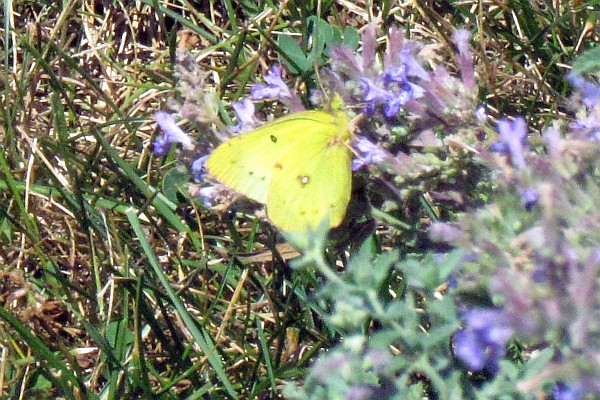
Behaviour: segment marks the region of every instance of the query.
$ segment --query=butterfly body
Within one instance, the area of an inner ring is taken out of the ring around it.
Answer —
[[[289,232],[300,232],[316,228],[327,218],[331,228],[339,225],[344,217],[351,193],[351,162],[352,154],[348,143],[352,137],[347,116],[338,110],[333,114],[322,111],[304,111],[281,118],[226,142],[216,148],[208,159],[206,165],[209,172],[220,182],[253,200],[266,205],[267,214],[272,223],[280,229]]]

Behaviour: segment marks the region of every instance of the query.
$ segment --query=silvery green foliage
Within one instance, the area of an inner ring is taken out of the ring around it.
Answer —
[[[600,214],[597,205],[600,194],[600,143],[597,136],[600,131],[600,86],[573,75],[570,80],[578,90],[572,101],[577,119],[573,122],[556,121],[542,131],[542,148],[535,151],[520,139],[515,139],[504,153],[481,151],[481,158],[493,172],[497,189],[492,202],[485,207],[464,217],[455,226],[437,225],[431,233],[439,239],[462,248],[471,255],[471,261],[464,264],[458,284],[461,292],[467,293],[477,286],[487,288],[495,306],[501,308],[517,340],[526,346],[535,347],[537,351],[527,353],[534,355],[540,350],[551,355],[551,359],[544,369],[529,375],[518,383],[523,391],[543,390],[550,382],[560,382],[555,388],[555,398],[580,398],[586,393],[600,394],[600,295],[597,287],[600,276]],[[522,137],[522,129],[515,124],[512,129],[512,138]],[[508,142],[510,134],[504,133]]]
[[[429,253],[411,259],[393,252],[376,256],[366,247],[352,257],[343,275],[324,273],[328,278],[318,297],[328,306],[327,321],[340,338],[339,344],[314,362],[302,386],[289,385],[286,392],[290,398],[333,399],[399,398],[535,399],[543,392],[556,400],[598,398],[600,394],[600,315],[600,209],[596,206],[600,195],[600,86],[577,76],[570,76],[571,81],[577,90],[572,102],[576,117],[574,122],[556,121],[544,130],[535,147],[531,147],[527,123],[523,118],[499,119],[497,140],[490,145],[487,140],[474,141],[475,132],[462,131],[455,135],[454,141],[473,147],[475,164],[469,167],[487,168],[493,191],[486,205],[464,214],[455,224],[435,224],[430,234],[433,240],[451,245],[456,249],[442,256]],[[401,90],[386,94],[381,91],[389,90],[383,77],[378,88],[373,81],[363,82],[366,88],[365,101],[375,101],[374,111],[381,106],[384,117],[397,106]],[[393,164],[398,155],[391,155],[380,142],[373,141],[365,147],[363,164]],[[407,85],[398,87],[413,93],[412,101],[418,101],[424,94]],[[437,291],[443,284],[449,285],[445,293]],[[315,260],[322,273],[327,267]]]
[[[339,335],[339,344],[316,359],[301,387],[289,382],[284,395],[292,399],[353,399],[492,398],[487,396],[508,396],[512,399],[533,398],[517,393],[516,382],[527,373],[527,368],[508,360],[500,360],[497,375],[475,374],[453,353],[452,338],[460,327],[460,319],[452,289],[445,295],[440,291],[465,262],[463,251],[454,251],[443,256],[430,255],[421,260],[411,259],[400,262],[398,252],[392,252],[374,256],[368,246],[364,246],[350,261],[346,272],[323,285],[317,297],[317,301],[331,305],[327,320],[329,327]],[[328,268],[318,259],[304,258],[303,266],[320,265],[318,269]]]

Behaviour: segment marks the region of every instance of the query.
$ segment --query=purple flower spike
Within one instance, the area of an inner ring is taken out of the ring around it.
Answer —
[[[369,71],[373,70],[377,60],[376,56],[377,40],[377,22],[373,22],[368,24],[362,34],[363,51],[362,52],[362,71]]]
[[[568,386],[563,382],[558,381],[555,385],[553,389],[553,396],[554,400],[579,400],[582,396],[582,392],[581,387],[577,386],[578,385],[572,386]]]
[[[270,98],[291,98],[292,96],[291,91],[282,79],[281,76],[282,70],[280,65],[273,65],[265,77],[266,85],[257,84],[251,89],[250,97],[255,100],[260,100]]]
[[[192,174],[194,175],[195,179],[201,179],[204,174],[204,166],[209,156],[210,155],[204,155],[195,160],[192,164],[191,167]]]
[[[600,86],[595,83],[584,78],[577,74],[571,73],[566,77],[577,90],[581,91],[583,97],[582,101],[583,105],[590,109],[597,105],[600,99]]]
[[[256,124],[256,120],[254,116],[255,110],[254,104],[249,98],[244,98],[242,101],[234,103],[232,106],[235,113],[238,119],[238,124],[232,128],[232,131],[237,132],[242,132],[250,130],[254,128]]]
[[[527,126],[524,118],[520,117],[512,121],[505,119],[500,120],[498,123],[498,131],[502,142],[510,154],[513,165],[518,168],[525,168],[525,163],[524,154],[526,149],[527,131]]]
[[[202,201],[204,207],[208,208],[212,208],[218,204],[217,199],[220,193],[219,189],[214,186],[207,186],[199,189],[197,195]]]
[[[461,28],[460,30],[456,31],[454,35],[454,40],[459,52],[458,61],[459,68],[463,82],[466,88],[473,90],[476,88],[476,84],[473,66],[472,55],[469,45],[470,36],[470,32]]]
[[[191,137],[180,128],[170,114],[163,111],[159,111],[155,113],[155,120],[162,130],[165,133],[153,142],[153,152],[158,155],[165,156],[168,152],[172,143],[181,143],[184,148],[191,149],[194,147]]]
[[[420,86],[407,82],[401,86],[399,92],[394,96],[388,100],[384,111],[384,115],[389,118],[395,116],[400,110],[404,106],[410,101],[423,96],[424,90]]]
[[[362,77],[361,80],[364,85],[364,91],[363,98],[365,105],[363,110],[364,114],[368,116],[372,116],[375,112],[379,104],[385,103],[392,98],[392,94],[388,91],[378,87],[372,79],[364,77]]]
[[[527,211],[531,211],[537,203],[539,199],[540,194],[538,189],[533,188],[526,188],[519,191],[520,192],[521,201],[524,207]]]
[[[398,66],[392,67],[385,71],[382,76],[385,88],[386,87],[393,83],[398,83],[402,85],[406,82],[407,78],[407,69],[405,65]]]
[[[426,71],[413,54],[415,46],[414,43],[409,43],[401,50],[400,55],[400,61],[406,70],[406,75],[418,78],[424,81],[430,81],[430,74]]]
[[[363,137],[359,137],[354,141],[354,145],[355,149],[362,153],[362,156],[355,158],[352,162],[352,169],[357,170],[362,167],[369,164],[374,163],[382,163],[386,159],[387,155],[386,151],[371,142],[367,139]]]
[[[406,97],[402,96],[399,96],[388,101],[384,110],[384,115],[388,118],[390,118],[394,116],[399,112],[401,107],[406,103]]]
[[[505,346],[513,333],[512,329],[508,326],[505,314],[501,311],[489,309],[481,309],[479,310],[470,310],[464,313],[465,328],[454,333],[453,341],[457,357],[467,364],[469,368],[475,371],[479,371],[486,370],[492,373],[496,373],[499,368],[499,360],[504,357],[506,350]]]
[[[364,93],[363,100],[366,102],[375,104],[384,102],[388,100],[392,97],[391,93],[377,86],[372,79],[363,77],[361,80],[364,85]]]

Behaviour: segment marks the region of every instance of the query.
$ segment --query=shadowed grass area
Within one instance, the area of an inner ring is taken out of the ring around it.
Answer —
[[[278,59],[297,73],[285,77],[308,100],[307,90],[320,86],[314,65],[329,59],[308,59],[308,68],[284,43],[292,37],[302,50],[309,49],[315,14],[332,26],[363,31],[368,22],[379,17],[383,33],[391,26],[401,26],[407,37],[419,39],[436,51],[431,59],[455,72],[452,31],[463,26],[471,30],[482,103],[488,104],[490,116],[524,114],[537,127],[565,110],[565,65],[592,40],[597,39],[587,7],[568,2],[555,10],[545,3],[519,1],[500,5],[466,1],[434,5],[380,1],[370,9],[361,1],[266,1],[162,2],[150,0],[122,2],[68,0],[64,2],[4,1],[1,33],[3,66],[0,85],[0,246],[0,398],[122,399],[277,398],[284,381],[301,380],[314,357],[330,348],[340,336],[322,320],[327,305],[313,300],[323,276],[315,271],[293,272],[287,261],[298,254],[278,241],[272,230],[252,218],[228,219],[192,200],[171,170],[179,163],[175,150],[162,159],[152,154],[151,143],[158,133],[152,113],[186,101],[184,93],[178,92],[173,74],[176,48],[189,50],[220,102],[214,105],[227,123],[230,103],[244,95]],[[382,248],[402,242],[403,253],[417,252],[433,215],[455,215],[433,200],[400,205],[411,229],[391,229],[381,222],[377,242]],[[350,248],[330,250],[330,263],[343,269]],[[202,140],[201,126],[187,121],[185,128]]]

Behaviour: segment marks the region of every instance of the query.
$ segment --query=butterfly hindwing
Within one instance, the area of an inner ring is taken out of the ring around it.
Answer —
[[[308,149],[297,150],[298,156],[281,160],[281,167],[274,172],[269,186],[267,204],[267,213],[270,220],[284,231],[297,232],[317,228],[327,217],[330,228],[339,225],[344,217],[351,193],[351,152],[345,143],[332,144],[329,137],[314,137]]]

